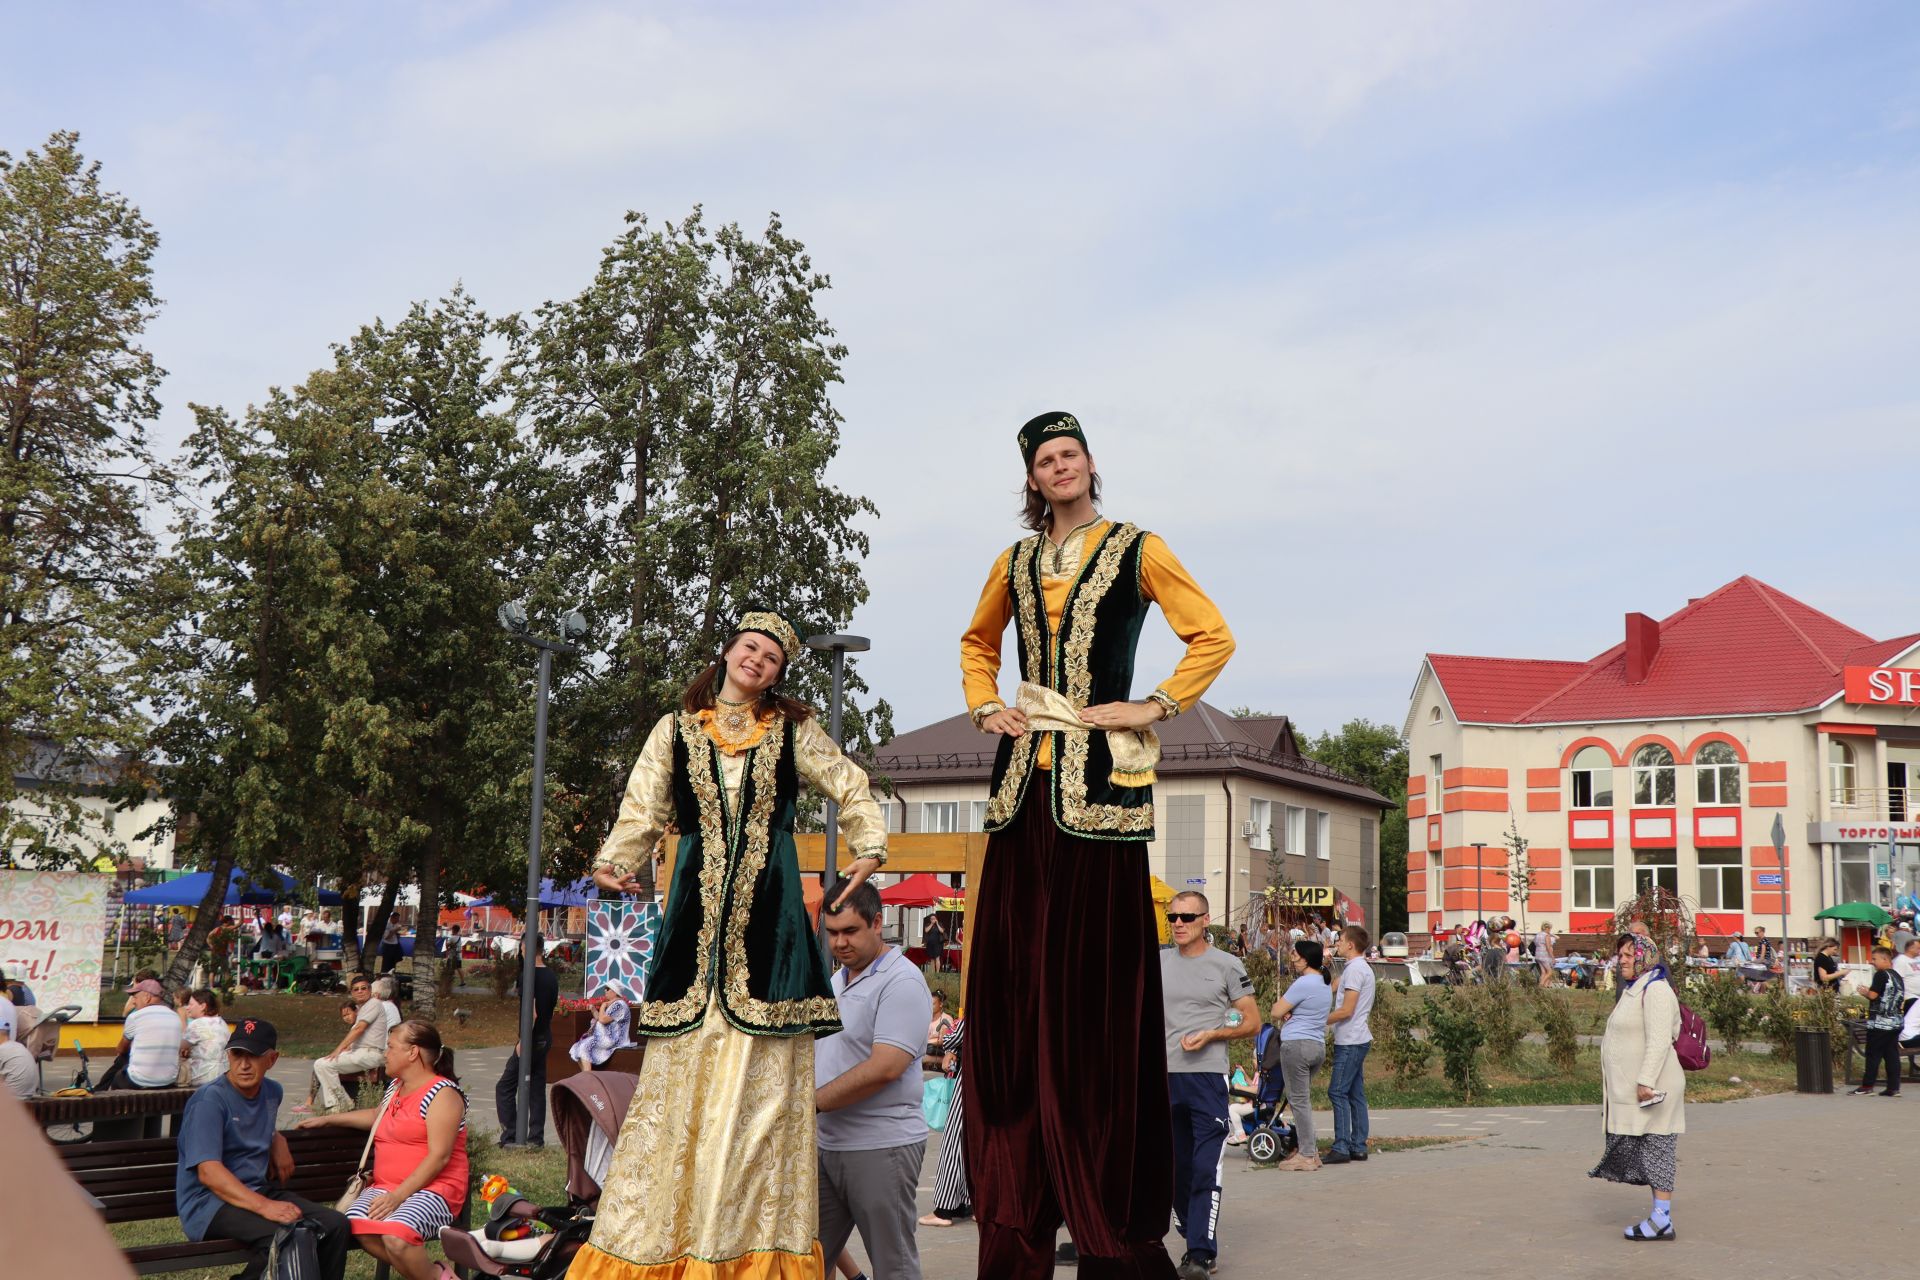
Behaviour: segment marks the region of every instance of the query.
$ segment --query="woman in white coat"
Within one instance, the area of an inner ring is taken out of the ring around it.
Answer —
[[[1647,1218],[1624,1230],[1625,1238],[1635,1241],[1673,1241],[1672,1196],[1677,1170],[1677,1138],[1684,1130],[1685,1075],[1673,1046],[1680,1027],[1679,1002],[1666,970],[1649,938],[1623,934],[1616,942],[1617,979],[1628,984],[1608,1020],[1601,1045],[1605,1153],[1589,1176],[1652,1189],[1652,1210]]]

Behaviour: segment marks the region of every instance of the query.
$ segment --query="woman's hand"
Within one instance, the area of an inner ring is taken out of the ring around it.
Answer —
[[[390,1191],[379,1194],[367,1207],[367,1216],[371,1219],[379,1220],[388,1218],[403,1202],[403,1198]]]
[[[645,888],[636,873],[622,874],[611,867],[603,866],[594,868],[592,875],[593,882],[601,888],[610,892],[626,894],[639,894],[645,892]]]
[[[313,1129],[329,1126],[329,1118],[321,1116],[312,1116],[299,1121],[294,1127],[300,1129]]]
[[[1118,702],[1089,706],[1080,713],[1081,721],[1105,729],[1137,730],[1155,724],[1165,717],[1165,707],[1157,700]]]
[[[1646,1102],[1652,1099],[1655,1091],[1644,1084],[1637,1085],[1637,1100],[1641,1102]]]
[[[1019,738],[1027,731],[1027,718],[1024,712],[1016,708],[1006,708],[984,717],[980,722],[980,727],[985,732]]]
[[[869,856],[856,859],[840,874],[845,887],[841,893],[830,906],[829,910],[836,912],[840,910],[847,898],[877,870],[881,864],[877,858]]]

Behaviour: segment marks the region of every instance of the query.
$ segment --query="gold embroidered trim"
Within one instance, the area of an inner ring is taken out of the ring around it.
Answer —
[[[776,801],[778,767],[786,745],[786,732],[775,732],[754,754],[749,783],[752,794],[751,810],[742,817],[746,833],[740,858],[732,877],[731,907],[726,924],[723,1009],[731,1023],[743,1031],[764,1033],[768,1028],[804,1024],[816,1028],[841,1026],[836,1000],[827,995],[768,1002],[752,996],[748,985],[749,967],[745,946],[755,887],[770,854],[772,818]]]
[[[1116,580],[1125,557],[1143,535],[1133,524],[1118,524],[1105,537],[1085,578],[1076,587],[1063,625],[1069,638],[1061,653],[1066,685],[1063,691],[1076,708],[1086,708],[1091,696],[1090,650],[1094,640],[1094,614]],[[1062,734],[1062,757],[1055,769],[1062,825],[1078,832],[1134,833],[1151,831],[1155,814],[1151,802],[1140,805],[1102,805],[1087,802],[1087,769],[1091,734]]]
[[[717,709],[707,708],[694,713],[698,717],[703,731],[722,751],[731,756],[737,756],[759,745],[765,738],[776,717],[759,718],[750,707],[736,712],[723,713]]]
[[[677,727],[687,748],[689,781],[696,798],[700,822],[699,857],[699,885],[702,919],[697,941],[696,967],[685,994],[673,1002],[642,1001],[639,1022],[642,1027],[681,1030],[697,1023],[707,1002],[711,985],[710,963],[714,933],[721,914],[728,850],[724,817],[724,802],[716,776],[714,749],[697,716],[683,713],[677,718]]]
[[[1046,682],[1049,647],[1042,637],[1040,624],[1044,617],[1044,603],[1036,598],[1034,587],[1034,569],[1044,535],[1036,534],[1016,544],[1008,571],[1014,596],[1014,614],[1019,628],[1023,652],[1029,661],[1038,664],[1039,671],[1027,671],[1023,662],[1022,679]],[[1015,740],[1008,767],[999,787],[989,801],[983,825],[991,830],[1010,822],[1017,810],[1032,768],[1039,734],[1030,732]]]

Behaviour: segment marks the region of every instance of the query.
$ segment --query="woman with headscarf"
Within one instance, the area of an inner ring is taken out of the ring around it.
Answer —
[[[1311,1099],[1311,1075],[1325,1059],[1327,1019],[1331,1009],[1331,990],[1322,947],[1316,940],[1295,941],[1288,963],[1294,979],[1270,1011],[1280,1030],[1280,1060],[1285,1089],[1298,1141],[1298,1149],[1276,1167],[1284,1171],[1313,1171],[1320,1167]]]
[[[1588,1176],[1651,1188],[1652,1206],[1648,1217],[1624,1230],[1625,1238],[1635,1241],[1673,1240],[1672,1197],[1677,1171],[1677,1137],[1685,1131],[1684,1110],[1685,1076],[1674,1046],[1681,1025],[1678,998],[1650,938],[1625,933],[1616,940],[1616,978],[1625,988],[1607,1023],[1601,1046],[1605,1147],[1603,1158]]]
[[[839,827],[853,858],[836,903],[885,863],[884,823],[863,771],[846,759],[807,707],[777,690],[801,645],[795,629],[772,612],[750,612],[743,617],[717,659],[684,691],[681,712],[662,717],[652,729],[630,776],[617,822],[594,862],[594,880],[605,892],[639,892],[638,872],[670,823],[680,831],[667,901],[634,1031],[653,1038],[614,1155],[591,1238],[571,1264],[570,1280],[822,1280],[825,1264],[817,1240],[814,1038],[841,1028],[824,958],[805,909],[793,831],[802,783],[839,805]]]

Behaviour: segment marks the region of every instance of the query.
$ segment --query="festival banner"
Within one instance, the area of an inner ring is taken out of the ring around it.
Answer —
[[[610,988],[631,1003],[641,1000],[661,919],[661,909],[658,903],[635,903],[615,900],[592,902],[587,908],[587,956],[584,995],[591,998]]]
[[[97,1021],[109,877],[89,872],[56,872],[0,870],[0,968],[32,989],[39,1008],[46,1012],[67,1005],[80,1006],[75,1022]]]

